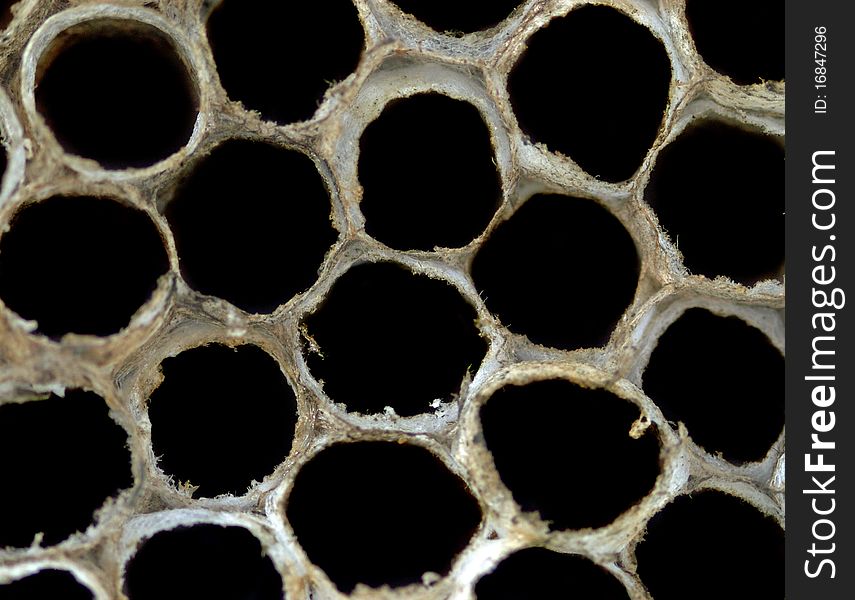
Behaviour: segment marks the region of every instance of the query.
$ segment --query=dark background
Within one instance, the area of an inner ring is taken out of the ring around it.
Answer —
[[[811,327],[811,246],[826,244],[828,234],[815,231],[811,225],[811,195],[816,186],[811,184],[812,152],[819,150],[836,150],[836,205],[837,285],[845,289],[850,302],[855,302],[855,289],[851,284],[855,267],[852,197],[854,180],[851,111],[855,101],[851,77],[855,54],[851,4],[831,0],[787,2],[786,26],[787,146],[787,454],[787,598],[833,600],[852,597],[855,534],[852,529],[853,448],[851,443],[854,415],[849,401],[853,396],[851,365],[855,340],[851,305],[837,312],[836,350],[837,400],[833,407],[838,423],[830,434],[838,443],[832,459],[837,468],[835,482],[837,507],[831,518],[837,526],[835,559],[836,579],[821,577],[811,579],[804,575],[804,561],[811,556],[805,552],[812,542],[811,525],[816,518],[810,506],[811,497],[801,492],[812,484],[804,472],[804,453],[809,451],[813,405],[809,394],[813,386],[803,378],[810,373],[812,332]],[[817,92],[814,86],[814,27],[827,26],[828,46],[828,115],[813,115],[813,103]]]

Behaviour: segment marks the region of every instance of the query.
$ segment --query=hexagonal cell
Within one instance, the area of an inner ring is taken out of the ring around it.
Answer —
[[[785,3],[781,0],[730,0],[711,2],[707,0],[687,0],[685,9],[689,28],[697,50],[708,65],[720,73],[730,77],[735,83],[743,85],[762,82],[768,80],[783,80],[785,75]],[[732,40],[740,40],[740,44],[734,44]]]
[[[215,598],[225,600],[253,599],[258,600],[284,600],[283,581],[270,558],[265,553],[259,541],[250,531],[238,526],[221,526],[209,524],[199,524],[189,527],[184,526],[157,533],[140,546],[125,568],[123,590],[130,600],[160,600],[166,598]]]
[[[532,548],[519,551],[506,558],[490,573],[481,578],[475,586],[475,595],[478,600],[517,600],[521,598],[554,598],[559,591],[567,592],[568,596],[601,600],[628,600],[629,596],[623,586],[612,574],[582,556],[557,553],[543,548]]]
[[[520,127],[535,142],[545,143],[549,149],[568,156],[591,175],[610,182],[626,180],[636,172],[656,138],[668,101],[671,72],[670,60],[662,44],[648,29],[611,7],[587,5],[574,10],[564,17],[556,18],[529,39],[527,49],[514,67],[508,79],[510,99]]]
[[[57,544],[75,532],[84,531],[93,523],[93,514],[108,498],[133,485],[129,451],[127,447],[127,433],[109,417],[107,406],[102,398],[93,393],[80,390],[67,390],[63,399],[52,394],[45,399],[34,399],[24,403],[0,405],[0,470],[3,474],[4,493],[0,495],[0,546],[28,547],[39,532],[43,533],[42,544],[47,545]]]
[[[478,527],[482,517],[479,506],[462,481],[428,450],[415,446],[390,442],[358,442],[334,445],[324,450],[303,466],[297,476],[286,505],[287,518],[310,560],[324,571],[340,591],[348,593],[361,583],[372,587],[389,586],[398,587],[421,581],[423,573],[447,574],[455,557],[467,544]]]
[[[0,584],[0,600],[28,600],[53,598],[65,600],[90,600],[95,597],[91,590],[76,580],[72,573],[64,570],[52,569],[45,569],[33,574],[6,584]]]
[[[656,600],[684,600],[688,596],[702,600],[717,600],[727,597],[778,600],[784,597],[784,532],[776,522],[740,499],[718,492],[704,492],[678,498],[655,515],[648,524],[643,540],[636,549],[638,572],[644,584]]]
[[[682,253],[686,267],[692,272],[712,278],[721,274],[748,286],[764,278],[779,277],[784,263],[784,147],[774,137],[755,134],[719,121],[706,121],[690,126],[674,141],[662,150],[645,192],[645,199],[657,215],[661,224]]]
[[[127,326],[132,316],[150,297],[157,285],[158,278],[170,269],[161,234],[147,214],[111,199],[82,196],[56,196],[26,205],[12,217],[10,229],[0,237],[0,299],[23,318],[38,321],[38,332],[56,339],[67,333],[109,335]]]
[[[198,487],[198,495],[210,497],[228,493],[239,495],[245,493],[253,480],[261,481],[290,453],[297,420],[296,397],[276,361],[259,347],[248,345],[235,348],[214,344],[187,350],[163,361],[161,368],[165,379],[149,398],[148,414],[152,425],[152,443],[155,454],[160,457],[159,467],[178,482],[188,481]]]
[[[654,425],[638,440],[629,436],[630,428],[639,416],[639,408],[603,389],[587,389],[564,380],[543,380],[520,386],[508,385],[496,391],[480,410],[484,438],[502,480],[524,512],[537,511],[553,530],[606,526],[649,493],[655,484],[659,471],[659,447]]]
[[[385,244],[398,249],[430,250],[436,247],[463,247],[483,232],[501,202],[502,192],[489,131],[478,109],[472,104],[435,93],[425,93],[391,101],[376,120],[368,125],[360,139],[359,178],[365,192],[360,205],[366,220],[366,232]]]
[[[210,14],[207,24],[207,34],[221,82],[230,98],[240,102],[249,110],[258,111],[264,119],[284,124],[307,119],[313,115],[330,85],[346,78],[357,66],[364,44],[364,33],[355,8],[349,0],[328,0],[324,2],[270,2],[266,0],[224,0]]]
[[[323,258],[338,237],[330,221],[331,203],[325,183],[312,160],[299,152],[262,143],[243,140],[233,140],[220,145],[193,167],[164,211],[175,237],[183,278],[197,291],[222,298],[250,313],[268,313],[314,284]]]
[[[380,413],[388,406],[401,416],[409,416],[427,412],[435,400],[448,401],[458,392],[467,373],[474,374],[486,354],[487,344],[480,336],[475,323],[477,314],[455,288],[445,282],[414,274],[403,267],[392,263],[372,263],[353,267],[336,281],[323,304],[305,319],[307,331],[319,346],[320,352],[309,352],[307,362],[314,377],[323,382],[325,390],[333,401],[346,404],[349,410],[364,413]]]
[[[434,0],[427,2],[420,0],[390,0],[404,12],[410,14],[437,31],[453,35],[457,35],[491,28],[505,19],[518,6],[523,4],[523,0],[497,0],[487,3],[466,2],[462,3],[457,0]]]
[[[506,222],[501,224],[486,241],[475,257],[472,266],[473,279],[489,310],[513,331],[527,336],[532,342],[568,350],[602,345],[607,342],[617,321],[633,300],[639,277],[639,260],[633,240],[621,223],[605,209],[593,201],[555,195],[534,195]]]
[[[643,388],[670,421],[685,423],[693,440],[709,452],[719,454],[728,460],[738,463],[762,459],[782,432],[784,424],[784,358],[763,333],[737,317],[719,317],[700,307],[688,310],[661,335],[643,374]]]
[[[74,26],[61,33],[40,59],[35,92],[36,105],[62,146],[70,153],[96,160],[105,168],[146,167],[166,158],[184,146],[192,134],[198,110],[197,93],[184,64],[171,40],[160,29],[131,20],[103,19]]]

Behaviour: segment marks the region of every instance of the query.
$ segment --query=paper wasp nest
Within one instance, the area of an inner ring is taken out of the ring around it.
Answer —
[[[0,46],[0,122],[5,150],[0,213],[0,598],[517,598],[578,597],[649,599],[783,596],[783,138],[784,132],[783,3],[688,0],[539,0],[472,3],[371,0],[299,2],[232,0],[23,0],[7,4]]]

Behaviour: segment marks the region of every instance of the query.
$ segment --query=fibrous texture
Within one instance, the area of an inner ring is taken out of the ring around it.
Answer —
[[[240,0],[23,0],[11,5],[0,40],[0,125],[4,148],[0,216],[0,596],[124,599],[184,597],[458,599],[578,597],[649,599],[783,596],[784,448],[783,419],[783,80],[775,17],[754,25],[768,43],[743,48],[759,55],[737,66],[715,41],[716,17],[683,0],[534,0],[492,3],[489,11],[465,3],[374,0],[263,3]]]

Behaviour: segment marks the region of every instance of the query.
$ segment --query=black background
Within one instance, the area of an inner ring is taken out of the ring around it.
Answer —
[[[822,576],[812,580],[804,574],[804,560],[811,557],[806,552],[812,542],[811,525],[816,518],[810,506],[811,496],[801,493],[812,484],[804,471],[804,454],[809,451],[813,405],[809,394],[814,385],[803,380],[810,373],[812,332],[811,327],[811,246],[826,244],[828,233],[815,231],[811,225],[811,193],[818,187],[811,184],[812,153],[818,150],[836,150],[836,211],[837,279],[834,284],[846,290],[848,302],[855,302],[855,290],[852,285],[854,228],[851,202],[855,177],[850,112],[855,104],[851,76],[855,55],[851,4],[832,0],[812,1],[787,1],[786,97],[787,159],[787,454],[787,597],[793,599],[837,600],[851,597],[853,586],[853,549],[852,512],[853,449],[851,443],[854,416],[849,400],[853,397],[851,364],[855,339],[850,305],[837,312],[836,349],[837,400],[833,407],[837,421],[835,429],[829,435],[838,442],[831,461],[837,466],[835,482],[837,507],[831,518],[837,526],[835,544],[836,579],[829,579],[827,567]],[[813,105],[817,91],[814,87],[814,27],[826,26],[828,39],[828,114],[813,115]],[[818,565],[819,555],[811,564]]]

